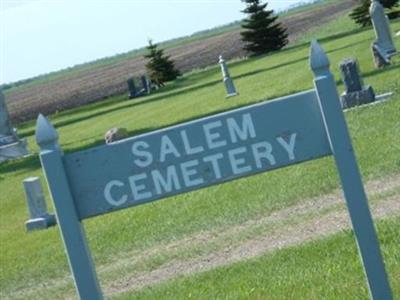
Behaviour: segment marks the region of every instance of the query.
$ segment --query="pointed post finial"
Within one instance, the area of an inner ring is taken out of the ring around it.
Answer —
[[[36,141],[42,150],[45,149],[57,149],[59,148],[58,143],[58,134],[54,127],[53,126],[47,118],[41,114],[38,115],[36,126]]]
[[[317,41],[317,40],[313,39],[311,43],[310,54],[310,66],[312,70],[316,77],[317,76],[321,75],[331,72],[329,71],[329,67],[330,65],[329,60],[325,52]]]

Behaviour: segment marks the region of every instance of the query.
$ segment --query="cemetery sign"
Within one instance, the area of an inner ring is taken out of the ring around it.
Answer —
[[[36,139],[41,149],[40,159],[53,200],[59,225],[80,299],[102,299],[101,293],[81,221],[88,218],[216,184],[329,155],[334,156],[344,192],[347,205],[370,289],[371,297],[376,300],[391,300],[391,293],[373,223],[333,76],[330,72],[328,58],[317,42],[313,42],[311,49],[311,67],[315,75],[314,83],[316,89],[245,107],[97,147],[64,155],[58,143],[58,134],[46,118],[40,115],[37,124]]]

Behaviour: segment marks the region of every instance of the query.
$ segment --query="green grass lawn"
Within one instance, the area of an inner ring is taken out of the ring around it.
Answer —
[[[97,267],[106,266],[128,251],[144,252],[151,247],[173,240],[178,240],[195,233],[216,228],[225,228],[298,203],[309,197],[325,194],[338,187],[338,179],[332,158],[326,158],[181,195],[147,205],[91,219],[84,222],[93,256]],[[125,96],[114,97],[108,100],[50,116],[60,135],[60,142],[65,152],[73,151],[102,143],[104,134],[110,127],[125,127],[133,135],[245,105],[312,88],[312,75],[308,65],[309,41],[304,41],[286,50],[267,56],[229,63],[230,70],[240,95],[226,101],[220,71],[218,66],[192,72],[150,96],[128,101]],[[39,176],[43,179],[34,138],[34,122],[28,122],[20,125],[20,134],[28,138],[30,149],[35,153],[32,157],[2,164],[0,168],[0,251],[0,289],[2,297],[17,298],[17,290],[28,287],[43,286],[43,292],[32,293],[30,299],[45,299],[74,292],[70,279],[45,295],[47,281],[61,280],[70,273],[58,230],[54,228],[44,231],[27,234],[24,228],[24,222],[28,217],[21,181],[28,176]],[[383,70],[375,70],[369,46],[375,37],[371,29],[359,30],[345,18],[341,18],[312,33],[319,38],[331,61],[331,68],[338,82],[339,91],[343,89],[338,76],[338,63],[344,58],[355,57],[359,60],[365,83],[373,85],[378,94],[389,91],[396,92],[391,101],[346,112],[346,117],[364,180],[384,177],[400,173],[400,66],[398,57],[396,64]],[[341,272],[336,266],[337,259],[320,257],[310,269],[310,281],[300,282],[295,280],[295,265],[288,265],[277,280],[270,283],[271,289],[277,292],[285,274],[291,278],[288,284],[305,296],[314,294],[312,283],[316,275],[311,274],[314,269],[331,267],[342,276],[352,275],[362,281],[362,272],[359,267]],[[348,233],[311,246],[286,250],[263,258],[263,263],[279,264],[288,254],[298,255],[300,262],[313,253],[313,248],[324,249],[333,246],[345,257],[350,257],[349,251],[354,251],[354,242]],[[255,299],[262,299],[267,291],[259,288],[264,280],[260,281],[245,278],[249,267],[240,264],[231,268],[243,269],[242,292],[239,285],[232,284],[235,279],[233,270],[221,283],[220,294],[210,297],[225,298],[223,282],[239,288],[230,297],[235,298],[235,293],[245,293],[253,283],[256,289]],[[336,287],[345,293],[345,288],[338,285],[315,290],[316,295],[334,295]],[[386,224],[395,224],[398,228],[399,220],[383,224],[382,238],[393,244],[397,235],[385,234]],[[387,247],[385,258],[399,257],[399,248]],[[222,271],[218,270],[214,273],[200,275],[211,281]],[[391,269],[396,286],[400,286],[400,276]],[[393,32],[400,30],[400,22],[392,23]],[[396,38],[396,45],[400,50],[400,38]],[[196,286],[196,296],[203,287]],[[177,294],[184,296],[185,288]],[[167,289],[176,289],[168,284]],[[107,281],[107,273],[102,280]],[[365,294],[360,286],[359,291]]]
[[[173,300],[180,299],[302,299],[369,299],[364,277],[354,239],[353,233],[349,230],[324,239],[313,241],[300,246],[291,247],[253,259],[184,278],[178,278],[136,293],[129,293],[117,298],[126,300],[143,299],[169,299]],[[394,295],[400,296],[400,254],[398,249],[400,241],[400,217],[395,217],[378,223],[382,250],[385,255],[387,268],[390,274]]]

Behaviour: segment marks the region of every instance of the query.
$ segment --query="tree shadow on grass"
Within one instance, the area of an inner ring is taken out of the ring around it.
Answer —
[[[19,174],[23,172],[34,171],[40,168],[40,161],[38,155],[35,153],[31,154],[33,155],[27,157],[14,160],[7,161],[2,163],[0,166],[0,181],[4,179],[6,173],[14,173]]]
[[[302,57],[298,59],[293,60],[283,63],[275,65],[265,68],[256,69],[256,70],[244,73],[234,76],[233,77],[234,79],[238,79],[245,78],[245,77],[257,75],[257,74],[270,71],[281,68],[298,63],[304,61],[308,59],[308,56],[304,57]]]
[[[367,77],[373,76],[376,75],[389,71],[393,70],[400,69],[400,64],[395,64],[397,65],[391,65],[381,69],[375,69],[368,72],[362,73],[362,76],[366,78]]]

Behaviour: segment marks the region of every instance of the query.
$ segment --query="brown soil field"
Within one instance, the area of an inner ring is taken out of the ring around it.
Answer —
[[[62,78],[39,84],[19,88],[9,93],[6,98],[12,120],[16,123],[36,118],[39,112],[47,115],[55,112],[102,100],[108,97],[128,92],[126,81],[129,77],[145,73],[145,66],[146,60],[141,56],[104,66],[100,66],[75,74],[67,74]],[[166,50],[166,54],[171,56],[179,69],[183,72],[216,64],[221,53],[227,60],[246,56],[240,36],[240,29],[193,42]],[[355,2],[348,0],[332,4],[313,10],[295,14],[279,19],[287,27],[289,35],[289,41],[293,42],[310,29],[321,25],[349,11]]]

